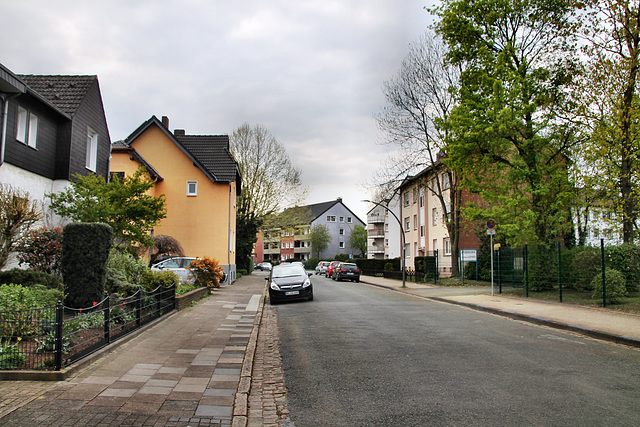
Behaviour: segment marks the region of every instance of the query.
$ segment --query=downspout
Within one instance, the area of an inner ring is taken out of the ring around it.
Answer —
[[[3,106],[1,112],[0,124],[2,127],[2,131],[0,135],[0,165],[4,164],[7,127],[8,126],[7,122],[9,103],[10,100],[19,96],[21,93],[16,93],[9,96],[3,95],[2,98],[3,102]]]
[[[233,243],[231,239],[232,235],[231,223],[232,205],[232,193],[233,187],[231,181],[229,184],[229,199],[228,197],[229,203],[228,221],[229,239],[229,245],[227,253],[228,259],[228,263],[229,273],[227,279],[227,284],[231,284],[231,269],[230,256],[231,250]]]

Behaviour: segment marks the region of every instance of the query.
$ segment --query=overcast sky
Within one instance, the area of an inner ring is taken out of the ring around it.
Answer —
[[[376,143],[383,139],[373,117],[384,105],[381,84],[396,73],[409,45],[425,32],[432,19],[423,6],[432,4],[434,0],[246,0],[240,1],[218,0],[0,0],[0,62],[17,74],[89,74],[98,76],[112,142],[123,139],[152,115],[169,117],[171,129],[185,129],[188,134],[228,134],[245,122],[266,127],[285,146],[294,165],[303,171],[303,183],[311,189],[306,203],[318,203],[342,197],[345,204],[365,222],[367,205],[359,201],[371,197],[363,185],[371,182],[374,170],[381,166],[389,148]]]

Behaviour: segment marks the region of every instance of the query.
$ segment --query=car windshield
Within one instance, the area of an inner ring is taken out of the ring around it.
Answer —
[[[354,271],[357,270],[357,265],[353,264],[343,264],[342,267],[342,269],[350,271]]]
[[[272,278],[280,278],[296,276],[304,275],[305,273],[304,269],[298,265],[282,265],[274,268],[272,274]]]

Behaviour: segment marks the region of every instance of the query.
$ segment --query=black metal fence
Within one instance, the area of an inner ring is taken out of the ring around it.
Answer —
[[[92,307],[77,309],[66,307],[60,302],[55,307],[7,312],[0,312],[0,370],[59,370],[75,362],[173,310],[175,306],[175,286],[161,287],[148,293],[139,287],[136,293],[127,298],[113,298],[107,295],[101,302],[95,302]]]
[[[410,282],[423,283],[432,283],[437,284],[439,277],[449,277],[451,270],[451,263],[450,256],[446,256],[440,251],[430,251],[424,256],[415,257],[415,268],[405,268],[405,280]],[[362,269],[360,274],[371,276],[380,277],[398,280],[402,280],[402,269],[398,270],[382,270]]]

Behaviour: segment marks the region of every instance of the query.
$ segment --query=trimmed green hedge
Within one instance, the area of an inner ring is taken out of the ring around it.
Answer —
[[[101,301],[104,296],[108,257],[113,241],[113,231],[109,225],[98,223],[74,223],[64,226],[61,265],[65,288],[65,305],[70,307],[77,308],[91,307],[94,302]]]
[[[30,269],[25,269],[15,268],[10,270],[0,272],[0,284],[17,284],[27,286],[42,285],[50,289],[56,289],[63,290],[63,280],[57,276],[43,272]]]

